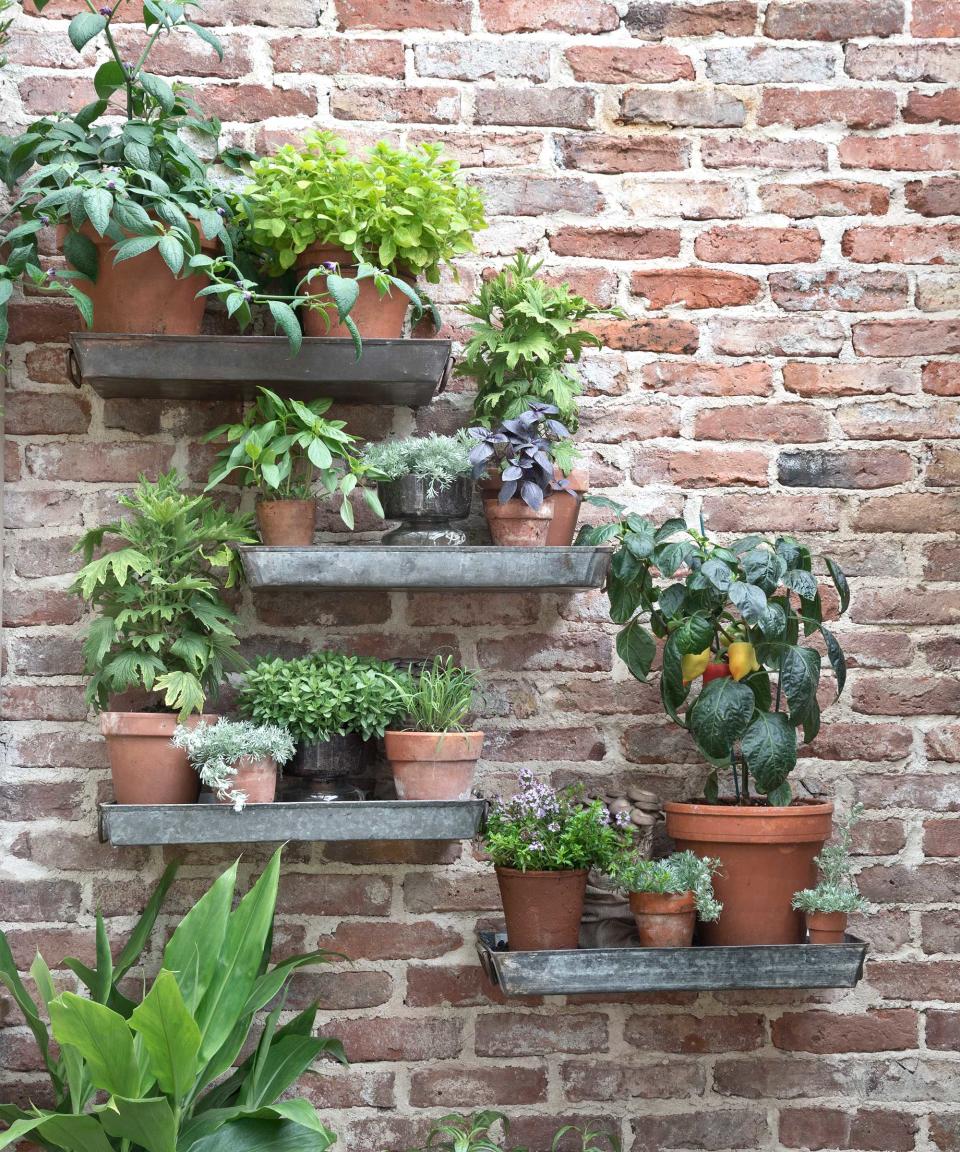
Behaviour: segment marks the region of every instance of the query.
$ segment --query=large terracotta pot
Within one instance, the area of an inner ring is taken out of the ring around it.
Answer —
[[[845,912],[825,913],[821,912],[815,913],[805,913],[805,920],[808,937],[808,943],[812,945],[843,943],[847,928],[848,916]]]
[[[589,489],[589,474],[586,469],[574,468],[566,478],[569,488],[574,494],[561,491],[553,492],[547,499],[554,509],[554,513],[547,536],[547,546],[571,546],[575,537],[583,496]]]
[[[316,521],[316,500],[259,500],[256,505],[256,517],[263,544],[270,546],[302,546],[312,544]]]
[[[580,922],[582,917],[588,870],[540,871],[522,871],[497,865],[496,870],[506,922],[508,942],[511,951],[574,949],[578,947]]]
[[[630,910],[634,917],[641,947],[691,947],[696,921],[696,906],[693,892],[674,895],[632,891],[629,895]]]
[[[359,296],[350,314],[362,337],[370,339],[400,339],[403,335],[404,325],[410,301],[402,292],[392,287],[388,293],[381,297],[371,277],[359,281]],[[355,257],[343,248],[321,244],[315,244],[306,249],[297,259],[296,268],[301,275],[328,262],[339,264],[342,275],[351,276],[356,267]],[[338,322],[335,311],[329,314],[329,325],[325,323],[323,313],[305,308],[301,313],[304,331],[307,336],[351,338],[346,326]],[[323,289],[323,280],[318,278],[312,283],[318,292]],[[402,279],[412,286],[415,281],[403,275]]]
[[[392,769],[397,795],[400,800],[466,800],[470,798],[476,766],[482,747],[484,736],[482,732],[446,733],[387,731],[385,735],[385,750]]]
[[[501,504],[496,498],[483,500],[484,510],[493,544],[498,546],[525,547],[545,546],[554,511],[551,501],[545,500],[539,509],[531,508],[519,498],[513,498]]]
[[[676,841],[678,850],[693,850],[698,856],[719,858],[722,867],[713,882],[715,894],[724,909],[718,921],[701,925],[702,942],[709,945],[795,944],[804,942],[803,914],[790,908],[793,894],[816,883],[815,857],[831,834],[833,803],[797,802],[788,807],[742,806],[728,804],[666,803],[666,833]]]
[[[96,245],[99,258],[99,271],[96,283],[83,279],[75,281],[77,287],[90,297],[93,305],[93,332],[100,332],[196,336],[200,335],[207,298],[196,295],[210,283],[206,276],[196,273],[175,278],[156,248],[136,257],[114,265],[111,249],[115,242],[108,237],[100,237],[88,222],[79,231]],[[202,249],[208,253],[217,250],[216,242],[202,242]],[[67,230],[63,224],[58,229],[58,243],[61,247]]]
[[[170,742],[178,723],[177,716],[167,713],[143,713],[103,712],[100,716],[100,729],[106,740],[111,769],[115,802],[119,804],[180,804],[196,802],[199,791],[199,778],[189,762],[186,752],[172,746]],[[199,723],[216,724],[218,716],[205,714],[188,718],[185,726],[194,727]]]
[[[276,762],[270,757],[253,761],[250,757],[244,757],[235,764],[236,773],[231,782],[233,792],[241,792],[245,795],[247,804],[271,803],[275,801],[278,769]],[[216,802],[223,804],[232,803],[229,798],[215,795]]]

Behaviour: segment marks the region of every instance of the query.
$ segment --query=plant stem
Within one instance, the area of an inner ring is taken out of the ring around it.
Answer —
[[[749,803],[749,777],[748,768],[745,760],[741,753],[741,770],[742,776],[741,795],[743,804]]]
[[[739,776],[737,768],[735,754],[732,748],[730,758],[736,799],[739,804],[740,798],[740,789]]]

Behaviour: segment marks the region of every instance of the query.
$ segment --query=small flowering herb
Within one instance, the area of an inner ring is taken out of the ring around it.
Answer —
[[[529,770],[523,770],[519,778],[520,790],[509,800],[497,799],[491,807],[483,842],[485,849],[495,864],[524,871],[553,871],[599,867],[604,870],[625,845],[627,833],[612,821],[604,803],[598,799],[587,804],[581,784],[557,790],[535,779]]]
[[[612,861],[609,873],[619,887],[629,892],[639,892],[666,895],[681,895],[690,891],[694,895],[699,919],[708,922],[718,919],[723,907],[714,896],[712,878],[720,868],[720,860],[699,857],[690,851],[676,853],[666,858],[652,861],[633,855],[623,855]]]

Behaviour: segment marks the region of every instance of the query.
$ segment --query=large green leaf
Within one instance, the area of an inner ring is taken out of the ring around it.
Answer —
[[[110,1093],[128,1097],[135,1097],[140,1090],[139,1075],[133,1049],[133,1036],[123,1017],[109,1008],[67,992],[49,1005],[53,1035],[59,1043],[72,1045],[85,1060],[93,1085]]]
[[[104,30],[108,22],[104,15],[90,12],[82,12],[72,18],[68,27],[68,36],[73,46],[78,52],[82,51],[86,44]]]
[[[741,738],[741,750],[748,768],[759,791],[766,794],[774,792],[784,783],[797,762],[797,743],[795,730],[785,715],[780,712],[757,712]]]
[[[255,1012],[266,1006],[283,988],[286,983],[299,968],[326,962],[335,955],[325,950],[317,950],[313,952],[291,956],[257,978],[243,1012]]]
[[[97,247],[89,237],[72,229],[66,233],[63,244],[63,251],[68,263],[90,281],[97,282],[99,270],[99,257]]]
[[[57,1069],[56,1062],[51,1058],[49,1050],[49,1035],[46,1024],[40,1016],[35,1003],[21,980],[5,933],[0,930],[0,983],[9,991],[24,1017],[33,1035],[45,1065],[58,1093],[62,1090],[62,1084]]]
[[[222,873],[184,917],[169,939],[163,954],[163,967],[176,975],[179,986],[189,1010],[194,1013],[209,985],[220,958],[237,876],[237,862]]]
[[[282,301],[270,300],[268,304],[268,308],[275,323],[277,330],[286,336],[292,353],[296,354],[301,348],[303,336],[301,326],[296,314],[292,308]]]
[[[38,1129],[38,1134],[46,1141],[70,1152],[115,1152],[97,1118],[88,1114],[59,1114],[49,1116]]]
[[[846,681],[846,663],[844,654],[840,645],[831,631],[820,623],[819,630],[824,640],[828,658],[835,675],[837,683],[837,699],[842,694]]]
[[[274,1103],[284,1091],[291,1087],[326,1049],[327,1041],[318,1037],[286,1036],[275,1039],[255,1069],[255,1075],[252,1079],[244,1098],[245,1106],[260,1107]]]
[[[684,619],[678,627],[672,633],[678,651],[683,654],[701,653],[709,647],[714,637],[714,623],[705,613],[697,613]]]
[[[100,1121],[104,1129],[110,1136],[129,1141],[134,1148],[142,1148],[149,1152],[176,1152],[177,1140],[177,1125],[175,1116],[166,1098],[160,1097],[131,1100],[115,1096],[99,1112]]]
[[[359,285],[355,279],[346,278],[331,273],[326,278],[326,287],[337,309],[338,319],[342,322],[355,305],[359,296],[360,289]]]
[[[730,586],[728,593],[729,600],[736,606],[744,620],[750,624],[757,624],[765,612],[767,605],[767,596],[760,588],[748,583],[737,581]]]
[[[730,677],[712,680],[701,692],[688,714],[688,724],[699,746],[711,756],[718,757],[729,755],[732,745],[742,734],[749,723],[755,708],[754,692],[746,684],[736,682]]]
[[[149,1057],[150,1067],[162,1091],[173,1098],[179,1106],[193,1086],[197,1070],[201,1039],[200,1030],[188,1009],[173,972],[161,968],[150,991],[130,1017],[129,1026],[141,1036]]]
[[[36,1129],[52,1114],[46,1113],[36,1117],[16,1119],[6,1130],[0,1133],[0,1150],[8,1147],[13,1144],[18,1143]]]
[[[645,680],[650,671],[656,652],[656,642],[647,629],[635,617],[616,637],[616,651],[635,677],[641,681]]]
[[[780,653],[780,684],[790,704],[790,720],[795,725],[802,723],[811,705],[811,701],[815,701],[820,676],[821,660],[819,652],[811,648],[796,646],[785,646]]]
[[[792,569],[785,573],[782,580],[784,586],[794,591],[804,600],[812,600],[818,595],[818,588],[816,580],[812,574],[802,569]]]
[[[785,562],[775,551],[766,547],[754,547],[741,556],[740,561],[747,581],[759,587],[767,594],[773,594],[779,586],[786,567]]]
[[[190,1145],[189,1152],[325,1152],[331,1145],[326,1135],[290,1120],[242,1119],[224,1125],[215,1132]]]
[[[682,655],[677,644],[675,634],[670,634],[664,646],[660,683],[661,698],[668,715],[677,723],[683,725],[684,721],[677,712],[688,696],[689,686],[683,685],[682,668]]]
[[[850,589],[845,574],[837,563],[828,556],[825,560],[826,566],[839,595],[840,601],[840,615],[847,611],[850,600]]]

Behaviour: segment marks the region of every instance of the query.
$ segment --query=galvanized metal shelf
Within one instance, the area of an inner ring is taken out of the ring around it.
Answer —
[[[350,339],[306,338],[298,355],[292,355],[284,337],[244,336],[201,336],[195,337],[98,333],[75,333],[71,335],[67,371],[77,388],[84,382],[104,398],[158,398],[172,400],[216,400],[254,397],[258,385],[266,386],[282,395],[308,401],[319,396],[354,403],[376,403],[415,407],[428,404],[435,393],[444,390],[452,365],[451,341],[425,339],[365,340],[359,361]]]
[[[302,841],[457,840],[472,839],[481,828],[486,804],[481,798],[462,801],[381,801],[283,802],[249,805],[237,813],[230,805],[210,804],[161,805],[132,805],[102,804],[99,809],[100,839],[115,846]]]
[[[560,994],[610,994],[646,991],[705,991],[730,989],[809,988],[852,988],[862,977],[867,944],[849,935],[844,943],[835,945],[786,945],[722,947],[600,949],[512,952],[505,950],[506,935],[480,931],[477,947],[482,965],[489,979],[507,996],[532,996]]]
[[[284,587],[446,590],[578,590],[601,587],[613,554],[610,548],[570,547],[518,547],[347,545],[323,545],[303,547],[277,547],[251,546],[239,548],[248,582],[252,588],[280,588]]]

